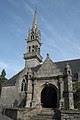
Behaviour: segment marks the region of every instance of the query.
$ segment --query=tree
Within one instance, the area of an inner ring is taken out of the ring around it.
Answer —
[[[4,79],[6,75],[6,72],[4,68],[1,73],[1,75]]]
[[[0,76],[0,95],[1,93],[2,84],[7,80],[6,76],[6,72],[5,69],[3,69]]]

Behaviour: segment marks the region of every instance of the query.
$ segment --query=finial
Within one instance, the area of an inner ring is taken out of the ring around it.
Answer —
[[[37,6],[35,6],[35,16],[37,13]]]
[[[66,67],[69,68],[70,66],[68,62],[67,61]]]
[[[47,57],[48,59],[50,55],[48,54],[50,53],[47,53]]]

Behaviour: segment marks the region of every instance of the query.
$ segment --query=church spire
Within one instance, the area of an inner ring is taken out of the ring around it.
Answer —
[[[37,16],[37,10],[35,10],[33,22],[32,27],[33,31],[34,30],[38,29]]]
[[[24,54],[25,64],[25,66],[32,67],[34,67],[38,65],[42,62],[42,57],[40,53],[41,49],[41,37],[40,30],[38,28],[37,15],[37,11],[35,10],[33,22],[32,24],[32,28],[30,29],[28,33],[27,46],[27,52],[28,53]]]
[[[34,17],[32,25],[32,27],[29,31],[28,36],[28,41],[27,42],[32,41],[35,40],[33,41],[38,41],[41,46],[41,34],[39,29],[38,28],[37,15],[37,11],[35,9]]]

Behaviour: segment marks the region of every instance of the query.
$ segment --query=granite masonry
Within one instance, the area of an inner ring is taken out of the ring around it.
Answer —
[[[25,54],[24,53],[25,67],[21,71],[6,82],[3,85],[1,94],[0,105],[3,110],[3,113],[7,116],[14,120],[53,120],[51,119],[58,120],[80,120],[80,114],[79,110],[75,108],[74,101],[75,103],[75,97],[74,97],[76,89],[74,89],[74,84],[78,81],[80,80],[80,59],[64,61],[59,62],[55,62],[51,60],[49,55],[48,53],[44,62],[42,62],[41,49],[41,35],[40,31],[38,27],[36,11],[35,11],[33,23],[31,28],[28,33],[27,46],[27,50]]]

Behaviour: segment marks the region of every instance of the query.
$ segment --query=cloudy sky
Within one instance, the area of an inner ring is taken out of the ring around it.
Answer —
[[[41,53],[44,59],[46,58],[46,54],[50,52],[50,56],[53,61],[60,61],[72,59],[79,59],[80,57],[80,0],[0,0],[0,73],[3,68],[7,69],[6,70],[7,76],[9,78],[11,77],[23,68],[24,68],[24,62],[23,55],[26,51],[26,47],[27,47],[25,40],[25,38],[27,38],[29,28],[31,28],[34,14],[35,6],[37,6],[37,11],[38,25],[41,32],[42,46]]]

